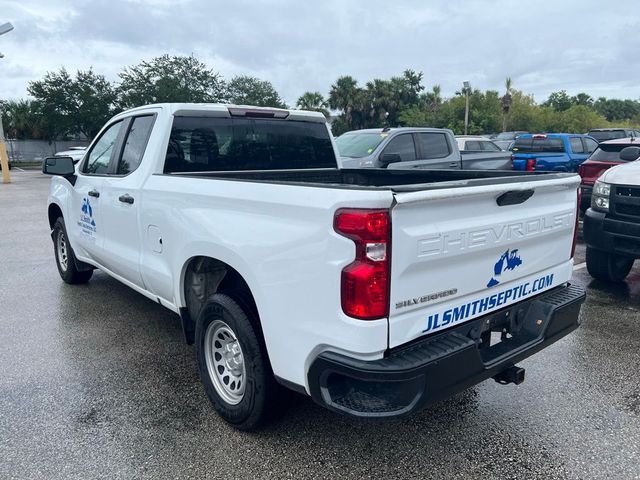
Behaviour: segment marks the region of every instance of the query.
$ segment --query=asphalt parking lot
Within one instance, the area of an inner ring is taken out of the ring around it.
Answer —
[[[241,433],[226,425],[212,410],[198,379],[193,348],[184,344],[178,317],[98,271],[87,285],[72,286],[62,283],[56,270],[46,216],[46,199],[50,180],[38,171],[12,172],[12,184],[0,186],[0,479],[106,478],[481,478],[640,478],[640,390],[638,383],[640,360],[640,261],[624,284],[613,287],[592,280],[583,265],[584,246],[579,244],[574,281],[587,287],[588,297],[582,311],[583,325],[576,332],[521,364],[527,371],[527,380],[520,386],[501,386],[490,380],[411,417],[393,422],[361,422],[334,415],[302,397],[294,398],[285,416],[259,433]]]

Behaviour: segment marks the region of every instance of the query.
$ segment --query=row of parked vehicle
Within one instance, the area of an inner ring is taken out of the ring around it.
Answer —
[[[625,280],[636,258],[640,258],[640,162],[633,162],[640,157],[640,132],[630,129],[593,129],[588,134],[504,132],[492,139],[480,136],[454,136],[450,130],[426,128],[396,128],[392,129],[372,129],[349,132],[339,137],[336,142],[341,155],[343,168],[436,169],[460,169],[464,170],[511,169],[520,171],[577,172],[581,177],[581,194],[580,209],[585,216],[584,234],[587,245],[587,267],[590,274],[597,279],[615,282]],[[627,168],[619,167],[609,174],[605,171],[629,162],[635,163]],[[509,150],[503,148],[508,144]]]

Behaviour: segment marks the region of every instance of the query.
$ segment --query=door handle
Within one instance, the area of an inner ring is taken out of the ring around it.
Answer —
[[[449,164],[449,167],[452,168],[457,168],[459,167],[459,163],[457,162],[453,162]]]
[[[129,204],[133,204],[134,202],[134,198],[128,194],[124,194],[124,195],[119,196],[119,201],[125,203]]]
[[[94,189],[88,192],[89,197],[90,196],[97,198],[101,195],[100,194],[97,190]]]

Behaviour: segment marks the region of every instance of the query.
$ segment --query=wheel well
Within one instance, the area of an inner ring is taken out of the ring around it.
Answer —
[[[258,310],[252,293],[246,281],[237,271],[227,264],[211,257],[199,256],[189,260],[185,269],[183,285],[184,302],[190,320],[195,327],[195,322],[205,302],[213,294],[219,292],[227,294],[231,297],[250,313],[249,317],[261,333]]]
[[[58,217],[62,217],[63,216],[62,212],[60,208],[57,204],[53,203],[49,205],[48,210],[48,217],[50,228],[53,229],[55,223]]]

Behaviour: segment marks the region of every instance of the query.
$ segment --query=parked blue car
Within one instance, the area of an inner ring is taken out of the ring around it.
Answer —
[[[550,133],[548,134],[523,134],[516,139],[512,148],[512,160],[514,170],[531,171],[553,171],[576,172],[579,165],[588,158],[598,145],[597,141],[588,135],[580,134]]]

